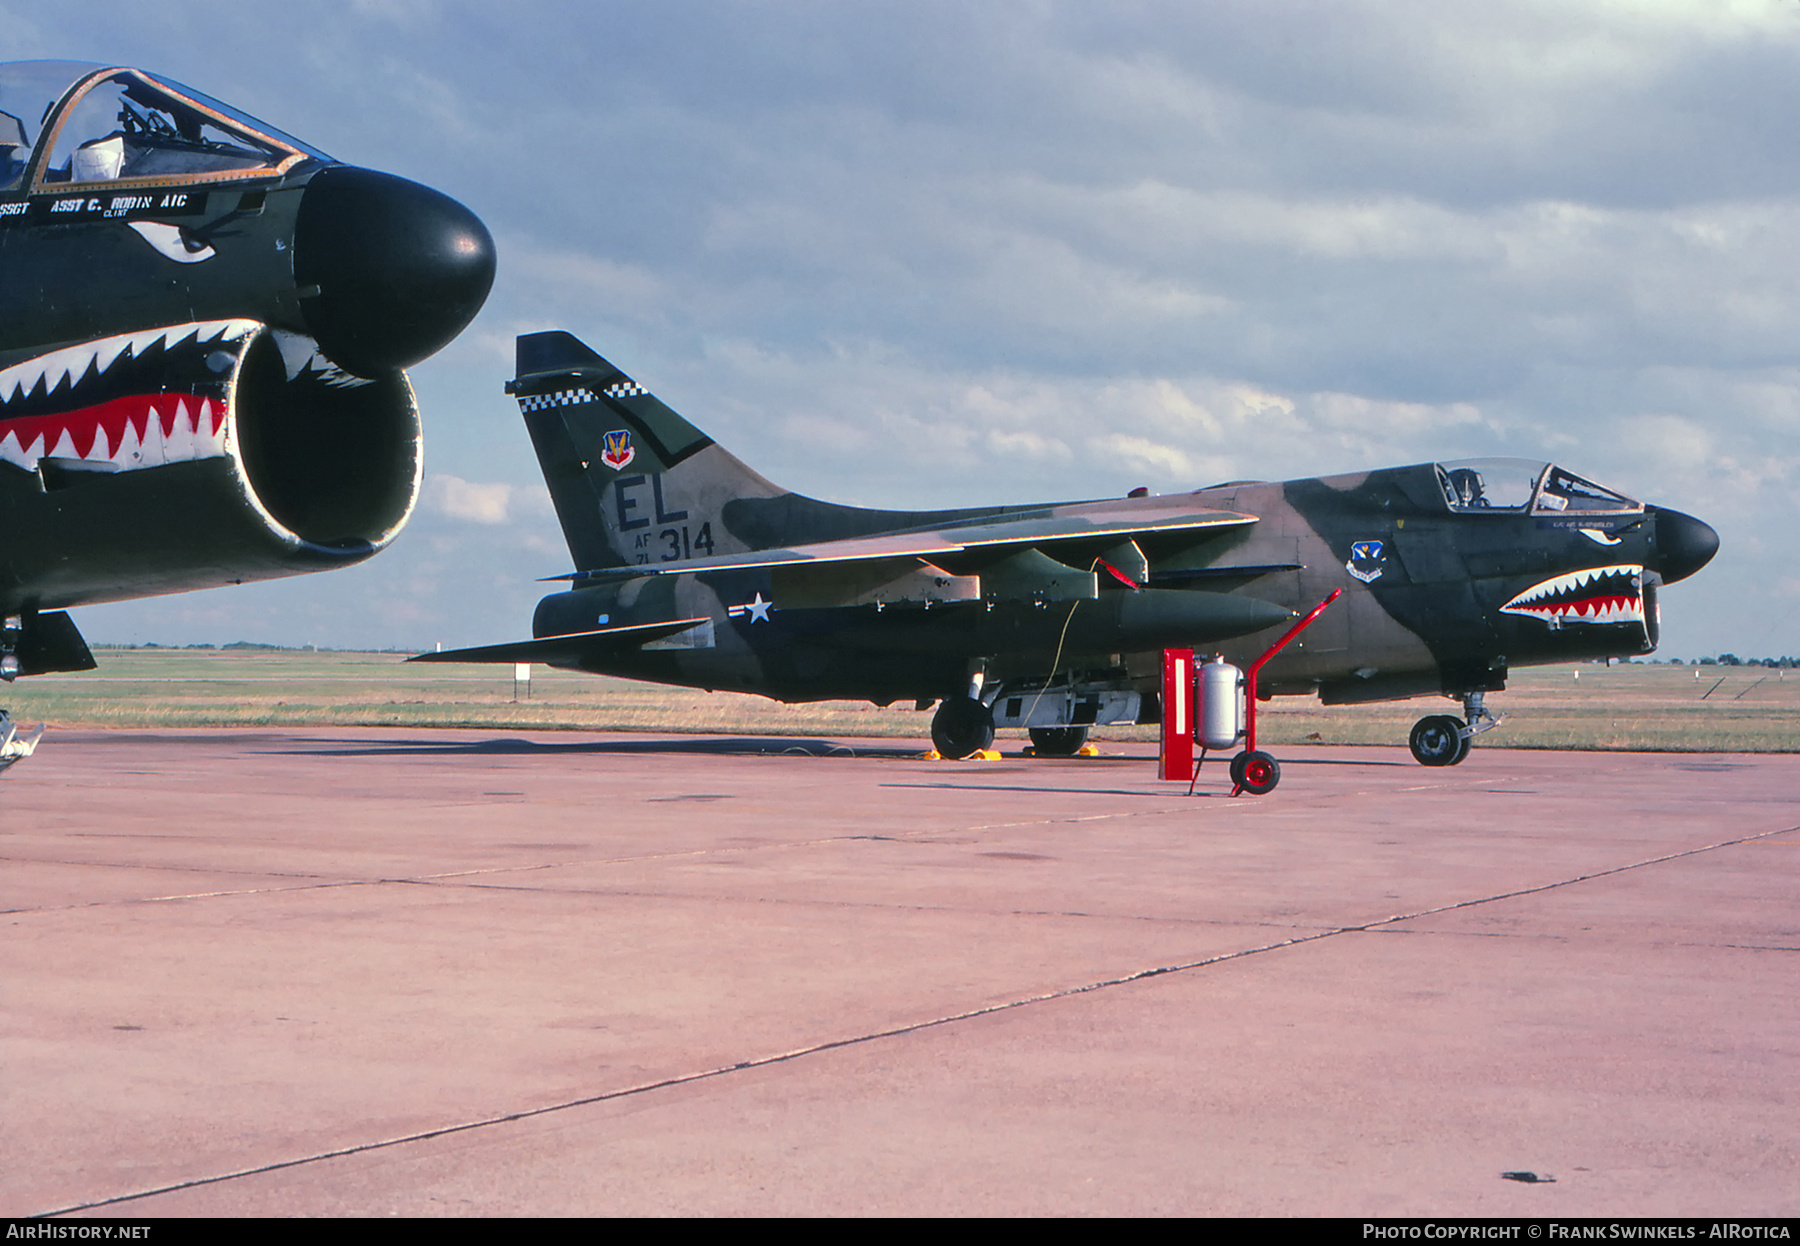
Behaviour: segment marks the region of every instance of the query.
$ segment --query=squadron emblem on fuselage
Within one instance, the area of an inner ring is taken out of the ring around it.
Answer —
[[[1348,573],[1365,584],[1380,577],[1384,569],[1385,546],[1383,541],[1369,540],[1351,543],[1350,557],[1345,564]]]

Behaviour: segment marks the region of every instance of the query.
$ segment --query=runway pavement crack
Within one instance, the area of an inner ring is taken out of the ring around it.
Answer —
[[[797,1061],[807,1057],[917,1033],[1035,1005],[1068,999],[1172,974],[1183,973],[1396,924],[1554,890],[1799,831],[1800,826],[1791,826],[1705,845],[1545,883],[1349,925],[1343,925],[1194,960],[1147,968],[1089,983],[1048,991],[866,1033],[818,1042],[787,1050],[550,1104],[325,1151],[36,1213],[39,1218],[67,1215],[276,1172],[355,1155],[438,1139],[715,1079],[734,1074]]]
[[[376,885],[393,880],[349,879],[323,879],[309,875],[287,875],[270,873],[266,877],[297,879],[293,885],[227,889],[195,893],[175,893],[163,895],[119,897],[68,904],[34,906],[0,910],[0,915],[9,916],[55,913],[88,908],[98,908],[275,894],[295,894],[308,891],[345,887]],[[199,874],[210,871],[193,870]]]

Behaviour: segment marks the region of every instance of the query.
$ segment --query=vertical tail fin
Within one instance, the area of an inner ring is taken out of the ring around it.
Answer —
[[[557,330],[518,337],[516,375],[506,390],[517,398],[577,570],[681,560],[757,548],[731,532],[722,513],[727,504],[740,499],[792,497],[742,463],[571,334]]]

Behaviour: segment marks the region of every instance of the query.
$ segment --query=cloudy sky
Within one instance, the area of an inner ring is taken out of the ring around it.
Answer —
[[[501,272],[487,308],[460,341],[413,372],[427,422],[427,493],[411,526],[392,548],[360,569],[77,613],[92,640],[447,647],[526,636],[541,577],[571,569],[514,406],[502,393],[517,332],[571,329],[774,481],[831,500],[910,507],[1166,492],[1242,477],[1287,478],[1486,453],[1551,458],[1616,489],[1707,518],[1724,540],[1713,566],[1664,595],[1664,654],[1800,652],[1800,0],[1222,0],[952,3],[356,0],[0,3],[7,55],[141,64],[215,95],[342,158],[427,182],[473,207],[497,237]]]

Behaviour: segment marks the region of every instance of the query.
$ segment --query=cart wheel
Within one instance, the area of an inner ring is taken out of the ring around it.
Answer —
[[[1240,752],[1230,762],[1230,773],[1234,786],[1234,792],[1241,791],[1257,796],[1266,794],[1274,789],[1280,781],[1280,770],[1278,762],[1270,754],[1260,751]]]

